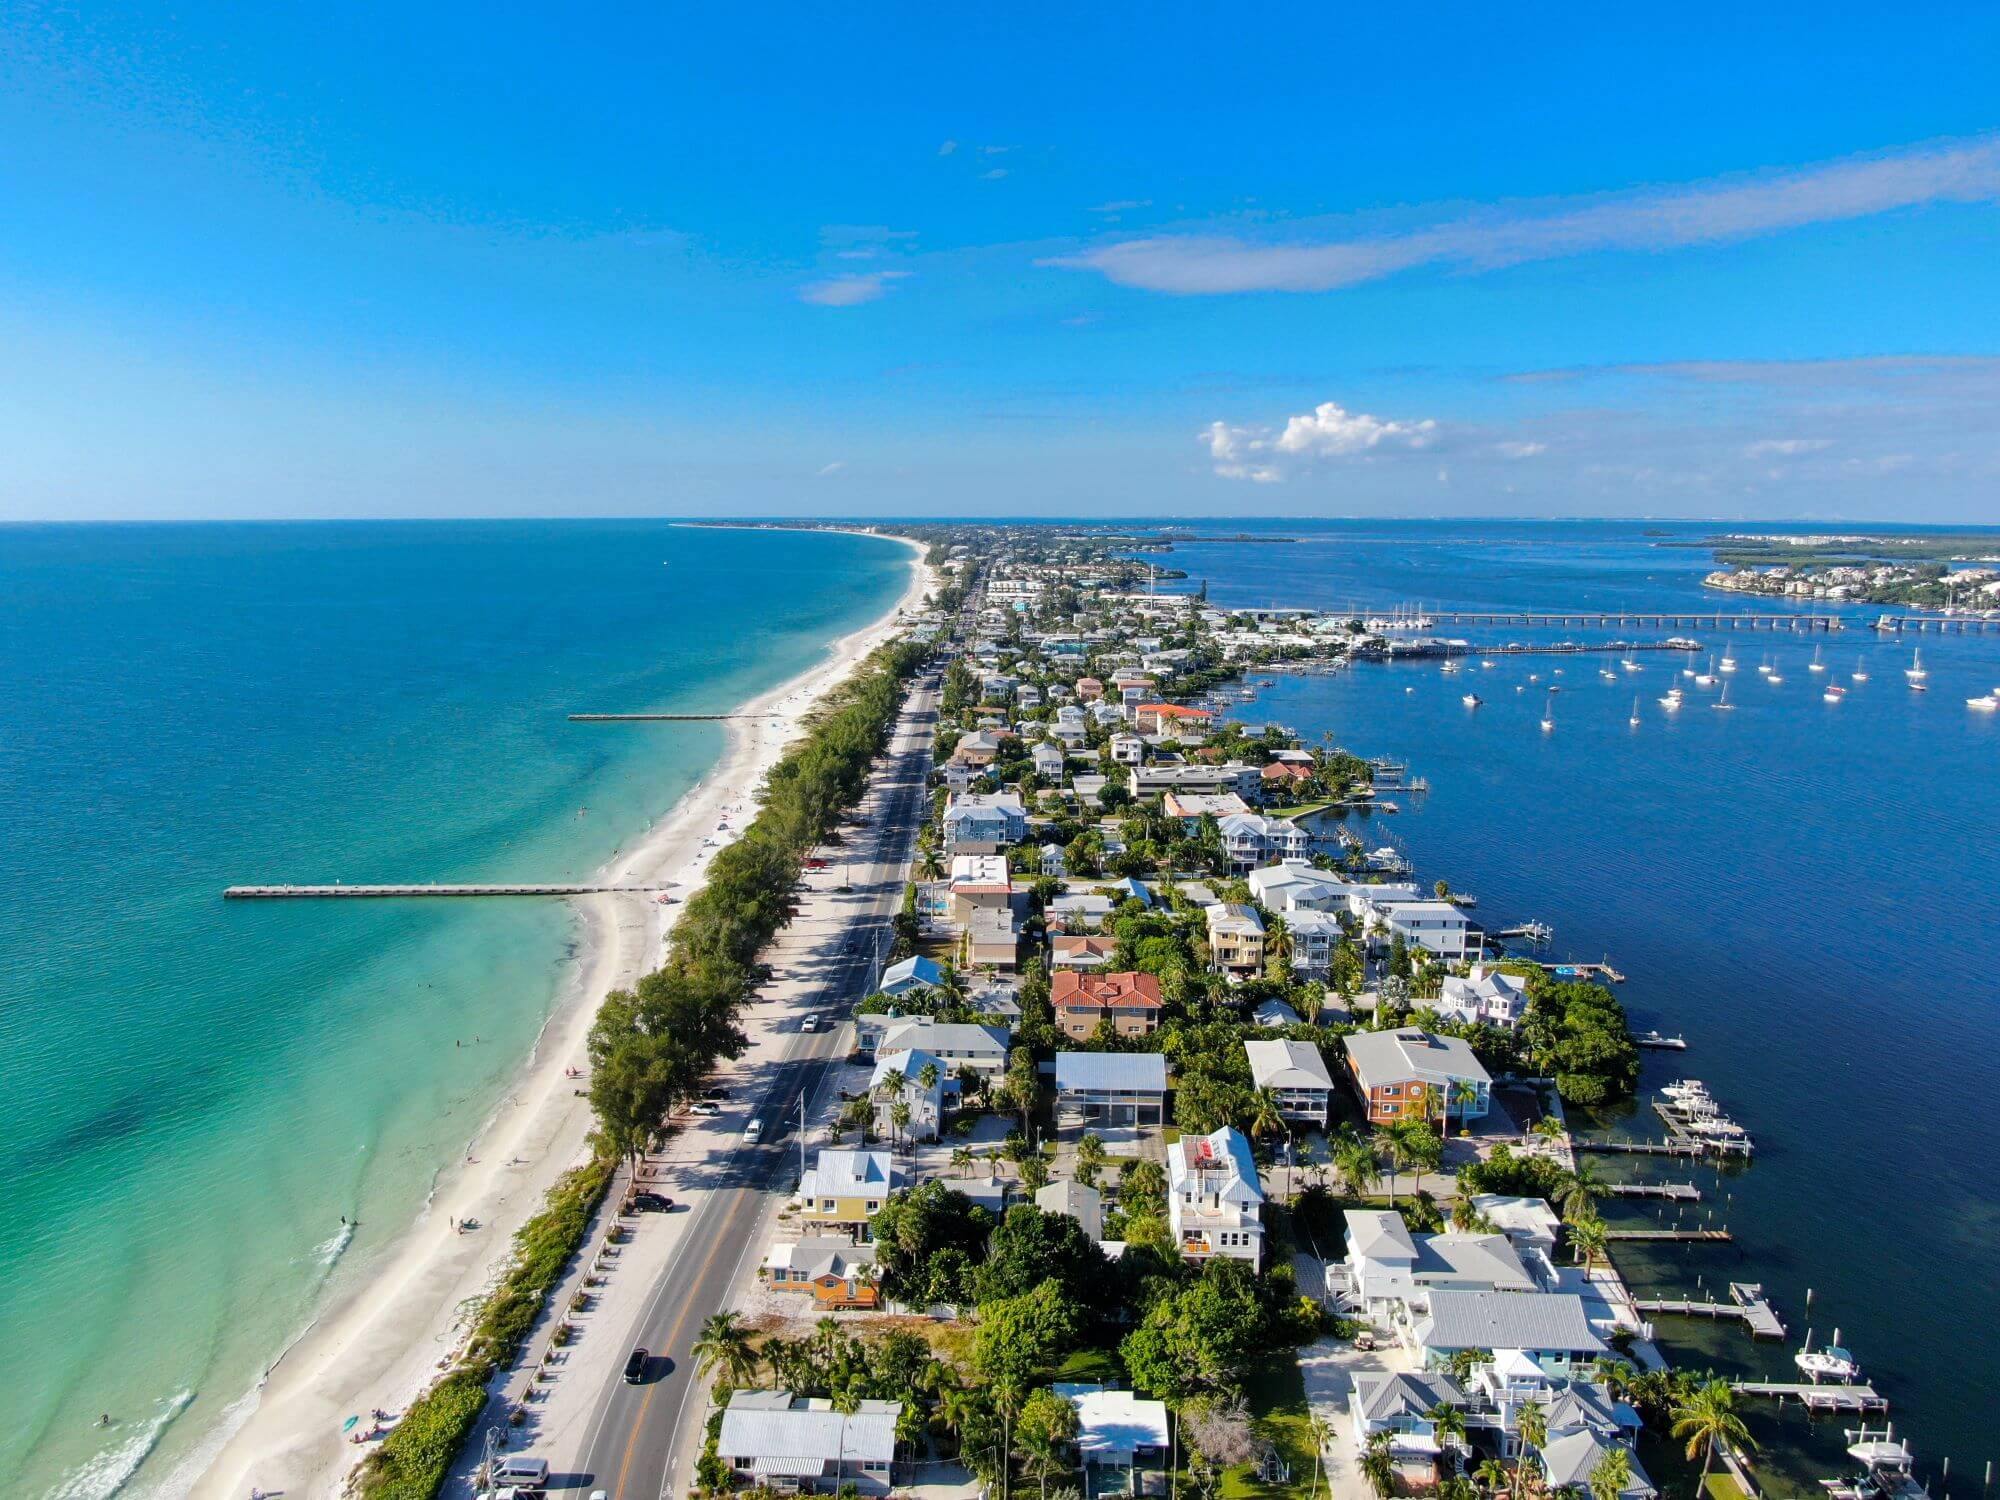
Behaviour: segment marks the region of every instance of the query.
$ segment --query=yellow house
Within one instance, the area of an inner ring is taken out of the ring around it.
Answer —
[[[907,1185],[907,1173],[894,1164],[890,1151],[828,1149],[820,1151],[814,1168],[802,1174],[797,1196],[803,1226],[814,1232],[840,1231],[863,1243],[869,1238],[869,1220],[884,1204],[891,1192]]]

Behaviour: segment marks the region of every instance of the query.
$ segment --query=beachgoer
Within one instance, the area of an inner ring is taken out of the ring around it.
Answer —
[[[108,1413],[102,1413],[98,1423],[98,1427],[109,1427],[111,1420]]]

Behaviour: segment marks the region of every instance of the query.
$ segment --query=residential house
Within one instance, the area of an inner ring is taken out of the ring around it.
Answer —
[[[968,732],[960,738],[953,752],[953,759],[975,767],[988,767],[998,758],[1002,745],[1002,737],[997,733],[983,729]]]
[[[1066,752],[1073,754],[1084,750],[1087,744],[1087,723],[1083,710],[1073,705],[1065,705],[1057,709],[1051,728],[1052,732]]]
[[[1088,1041],[1107,1020],[1119,1036],[1142,1036],[1157,1030],[1162,1016],[1162,996],[1159,979],[1150,973],[1130,972],[1088,974],[1065,968],[1053,975],[1050,997],[1058,1029],[1073,1040]]]
[[[1218,821],[1225,852],[1234,870],[1248,872],[1274,858],[1301,858],[1309,854],[1312,835],[1292,821],[1250,813],[1246,810],[1220,816]],[[1230,796],[1240,804],[1241,799]]]
[[[1095,891],[1067,893],[1049,900],[1043,912],[1049,930],[1067,932],[1098,929],[1114,909],[1111,897]]]
[[[1486,1193],[1473,1195],[1469,1201],[1472,1209],[1508,1237],[1527,1264],[1537,1255],[1545,1262],[1553,1262],[1560,1233],[1560,1218],[1547,1202],[1541,1198]]]
[[[770,1286],[775,1290],[810,1294],[817,1311],[873,1309],[880,1306],[881,1296],[875,1277],[877,1256],[873,1245],[857,1245],[843,1236],[815,1236],[773,1246],[763,1265]]]
[[[1447,1112],[1453,1120],[1483,1119],[1490,1107],[1491,1077],[1463,1039],[1433,1035],[1411,1025],[1393,1030],[1355,1033],[1344,1038],[1349,1068],[1371,1124],[1407,1119],[1441,1119]]]
[[[989,966],[1004,971],[1013,971],[1019,963],[1019,927],[1012,910],[981,908],[972,911],[965,924],[968,962],[975,966]]]
[[[1206,908],[1207,938],[1211,952],[1211,967],[1223,973],[1249,977],[1261,972],[1264,963],[1265,929],[1255,909],[1244,904],[1225,902]]]
[[[1165,1059],[1156,1053],[1059,1052],[1054,1060],[1058,1115],[1066,1127],[1111,1128],[1163,1124],[1167,1074]]]
[[[1118,764],[1133,767],[1139,766],[1144,761],[1145,743],[1135,734],[1119,733],[1110,736],[1109,747],[1113,761]]]
[[[966,761],[954,757],[946,763],[942,770],[942,776],[946,787],[953,796],[964,794],[981,773],[980,769]]]
[[[1311,766],[1279,761],[1274,761],[1262,767],[1260,775],[1268,796],[1287,796],[1295,793],[1305,784],[1311,782],[1315,773]]]
[[[1190,732],[1196,737],[1205,738],[1214,715],[1211,711],[1180,705],[1154,702],[1136,704],[1132,710],[1134,727],[1142,734],[1156,734],[1170,738],[1186,738]]]
[[[877,1134],[900,1141],[938,1139],[947,1099],[956,1095],[959,1086],[947,1061],[921,1048],[893,1052],[879,1050],[870,1082]],[[898,1103],[908,1108],[908,1119],[899,1127],[894,1124],[893,1111]],[[885,1084],[892,1076],[901,1080],[899,1087],[885,1093]],[[931,1082],[923,1082],[927,1069]]]
[[[1217,764],[1169,762],[1135,767],[1132,776],[1132,795],[1141,800],[1171,791],[1192,794],[1216,794],[1232,791],[1248,803],[1261,796],[1262,780],[1259,768],[1235,762]]]
[[[1070,785],[1080,809],[1087,811],[1097,810],[1101,805],[1101,796],[1108,782],[1107,776],[1095,773],[1080,773],[1072,776]]]
[[[1113,962],[1118,942],[1112,936],[1095,934],[1060,934],[1051,939],[1051,967],[1055,970],[1097,970]]]
[[[1156,1491],[1172,1453],[1165,1403],[1138,1397],[1128,1390],[1112,1390],[1093,1384],[1060,1382],[1051,1387],[1057,1395],[1071,1402],[1077,1414],[1077,1453],[1085,1472],[1085,1492],[1091,1496],[1140,1495]]]
[[[1060,878],[1067,873],[1065,852],[1063,846],[1053,843],[1048,843],[1041,846],[1038,852],[1038,867],[1041,875]]]
[[[1373,904],[1375,920],[1371,925],[1388,942],[1400,936],[1409,948],[1422,948],[1449,963],[1458,963],[1479,957],[1483,950],[1483,935],[1463,910],[1448,901],[1422,900],[1383,904],[1379,900]]]
[[[1398,1338],[1430,1368],[1446,1368],[1457,1354],[1521,1351],[1544,1373],[1568,1377],[1611,1349],[1590,1323],[1582,1296],[1572,1293],[1523,1292],[1440,1288],[1426,1291],[1406,1305],[1398,1324]]]
[[[1329,975],[1343,932],[1339,919],[1327,911],[1299,910],[1287,914],[1283,919],[1291,944],[1291,965],[1296,975],[1305,980],[1324,980]]]
[[[1503,1234],[1450,1232],[1412,1236],[1400,1214],[1389,1210],[1347,1210],[1346,1217],[1344,1273],[1351,1301],[1370,1319],[1380,1323],[1393,1322],[1399,1309],[1438,1288],[1527,1294],[1542,1291],[1542,1284],[1527,1268],[1511,1242]]]
[[[1440,997],[1433,1006],[1441,1018],[1472,1024],[1488,1024],[1509,1029],[1517,1025],[1525,1012],[1527,1003],[1527,982],[1524,978],[1475,964],[1466,976],[1447,976],[1442,981]]]
[[[943,983],[943,970],[934,960],[921,956],[913,956],[890,966],[884,973],[878,991],[892,997],[900,997],[914,992],[940,988]]]
[[[1205,1136],[1183,1136],[1167,1146],[1169,1226],[1183,1256],[1197,1261],[1217,1256],[1243,1260],[1256,1267],[1261,1260],[1263,1191],[1247,1137],[1232,1127],[1225,1126]]]
[[[1443,1406],[1462,1410],[1470,1403],[1464,1391],[1449,1375],[1442,1372],[1356,1371],[1349,1391],[1348,1413],[1356,1446],[1365,1451],[1377,1434],[1388,1433],[1388,1454],[1398,1465],[1413,1463],[1432,1466],[1442,1451],[1432,1414]],[[1434,1478],[1434,1472],[1420,1477]]]
[[[1256,1088],[1271,1090],[1276,1096],[1280,1113],[1287,1119],[1326,1127],[1329,1122],[1333,1079],[1318,1048],[1310,1043],[1286,1040],[1251,1040],[1243,1043]]]
[[[1031,751],[1031,761],[1036,774],[1051,785],[1060,786],[1063,780],[1066,762],[1064,752],[1056,745],[1044,741],[1036,744]]]
[[[1104,696],[1104,684],[1096,677],[1082,677],[1076,681],[1075,688],[1078,699],[1085,702],[1095,702]]]
[[[982,1074],[1002,1075],[1007,1067],[1010,1028],[1001,1025],[945,1022],[928,1017],[903,1017],[883,1030],[878,1051],[893,1052],[916,1049],[941,1059],[952,1073],[968,1068]]]
[[[1097,1188],[1072,1180],[1051,1181],[1035,1192],[1035,1206],[1044,1213],[1066,1215],[1077,1220],[1088,1237],[1094,1242],[1102,1241],[1102,1195]]]
[[[841,1231],[864,1243],[869,1237],[869,1221],[893,1191],[908,1185],[907,1174],[895,1164],[889,1150],[827,1149],[819,1151],[814,1167],[802,1173],[797,1195],[802,1224],[811,1229]]]
[[[1041,708],[1042,696],[1039,688],[1033,684],[1023,683],[1016,689],[1016,702],[1019,708],[1025,711]]]
[[[1025,838],[1027,829],[1027,811],[1018,793],[1007,791],[994,793],[966,793],[953,799],[946,809],[942,819],[945,847],[952,854],[993,854]]]
[[[995,854],[960,854],[952,857],[948,884],[949,898],[948,912],[954,921],[967,923],[977,910],[1011,912],[1014,894],[1012,878],[1005,856]]]
[[[893,1488],[900,1402],[864,1399],[853,1413],[836,1412],[828,1399],[798,1397],[787,1391],[740,1390],[733,1393],[723,1413],[717,1439],[717,1455],[739,1482],[788,1492],[833,1493],[850,1482],[864,1495],[885,1495]]]
[[[1261,1001],[1252,1012],[1252,1020],[1260,1027],[1268,1029],[1280,1029],[1302,1024],[1302,1019],[1297,1011],[1284,1000],[1273,997]]]
[[[1164,795],[1163,808],[1166,816],[1179,820],[1189,832],[1205,817],[1213,817],[1219,822],[1248,812],[1248,808],[1242,797],[1234,792],[1191,792],[1169,791]]]

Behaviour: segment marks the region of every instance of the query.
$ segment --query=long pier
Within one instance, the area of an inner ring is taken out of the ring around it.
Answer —
[[[1703,1147],[1687,1141],[1655,1142],[1620,1141],[1616,1140],[1594,1141],[1578,1140],[1574,1144],[1577,1151],[1595,1153],[1698,1157],[1707,1154]]]
[[[1984,633],[1989,629],[2000,631],[2000,616],[1954,616],[1911,614],[1883,614],[1869,627],[1882,633],[1927,633],[1934,630],[1938,633]]]
[[[1537,612],[1515,611],[1425,612],[1434,625],[1501,625],[1525,628],[1608,628],[1625,626],[1666,628],[1757,629],[1833,632],[1849,628],[1840,616],[1819,613],[1735,612],[1608,612],[1586,611]]]
[[[1654,1229],[1611,1229],[1605,1231],[1606,1241],[1633,1242],[1730,1242],[1734,1237],[1728,1229],[1692,1229],[1658,1228]]]
[[[1607,1195],[1621,1197],[1667,1199],[1677,1201],[1699,1201],[1703,1198],[1700,1190],[1694,1183],[1624,1183],[1606,1184],[1603,1190]]]
[[[1746,1323],[1752,1335],[1759,1338],[1784,1339],[1786,1330],[1758,1283],[1731,1283],[1730,1288],[1732,1301],[1680,1299],[1639,1299],[1634,1305],[1641,1313],[1739,1320]]]
[[[572,713],[567,715],[568,722],[704,722],[777,718],[784,716],[776,712],[759,713]]]
[[[672,888],[670,883],[619,884],[447,884],[413,883],[409,884],[243,885],[227,887],[222,895],[229,900],[312,899],[329,898],[365,899],[370,898],[565,896],[661,892]]]

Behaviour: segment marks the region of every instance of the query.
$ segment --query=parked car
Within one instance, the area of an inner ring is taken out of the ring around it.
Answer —
[[[803,1020],[800,1028],[802,1032],[810,1033],[818,1030],[820,1019],[819,1014],[815,1013],[806,1016]]]
[[[673,1200],[667,1196],[651,1192],[642,1192],[635,1195],[632,1200],[633,1207],[642,1212],[668,1212],[674,1207]]]
[[[745,1142],[754,1143],[761,1139],[763,1123],[761,1119],[752,1119],[746,1128],[744,1134]]]
[[[690,1113],[706,1116],[715,1116],[720,1114],[720,1106],[716,1101],[704,1098],[693,1102],[689,1107]]]
[[[649,1365],[649,1353],[644,1347],[634,1349],[628,1358],[624,1370],[624,1381],[629,1384],[643,1383],[646,1377]]]

